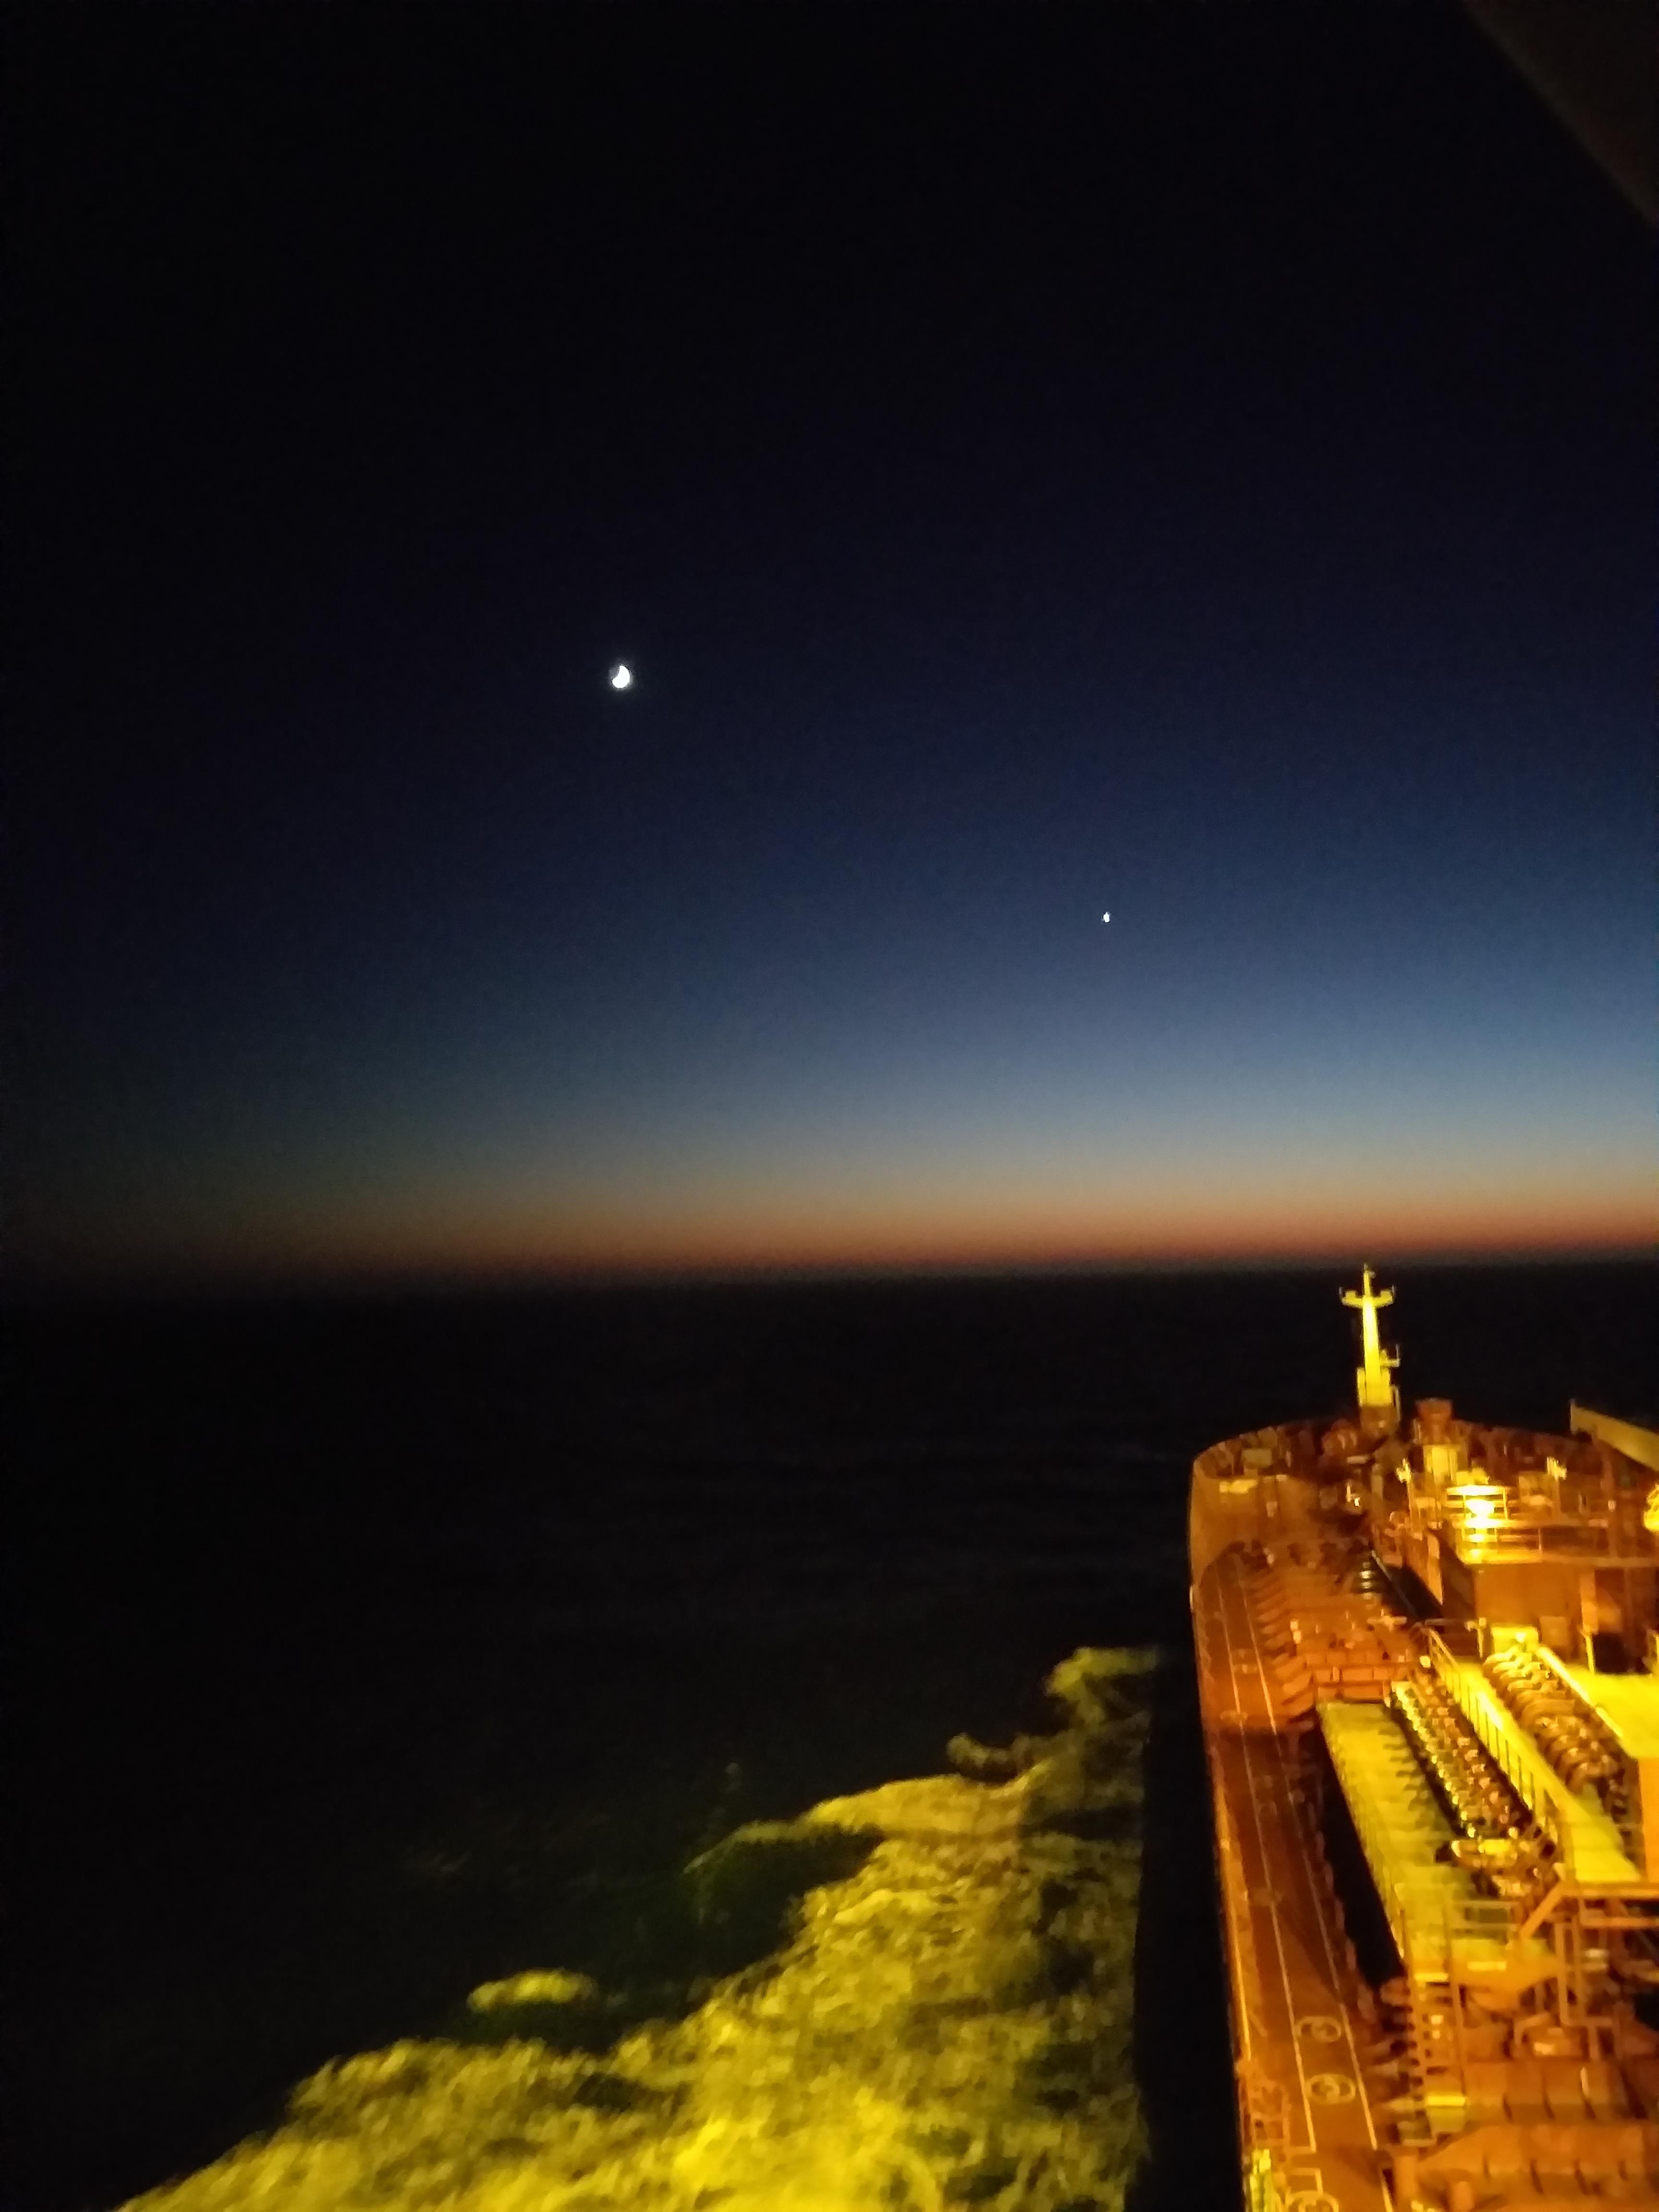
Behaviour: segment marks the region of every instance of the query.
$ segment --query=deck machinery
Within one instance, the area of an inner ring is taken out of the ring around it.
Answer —
[[[1237,2075],[1244,2198],[1253,2212],[1469,2212],[1659,2200],[1659,1432],[1574,1405],[1565,1436],[1474,1425],[1433,1399],[1404,1419],[1378,1316],[1392,1299],[1367,1270],[1352,1292],[1361,1338],[1354,1410],[1335,1419],[1269,1427],[1212,1446],[1194,1466],[1189,1526],[1194,1628]]]

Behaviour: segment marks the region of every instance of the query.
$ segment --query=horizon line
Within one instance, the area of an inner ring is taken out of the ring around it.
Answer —
[[[1378,1242],[1360,1249],[1085,1257],[882,1260],[837,1260],[475,1264],[275,1261],[236,1265],[187,1262],[0,1269],[0,1304],[9,1305],[106,1302],[521,1293],[681,1287],[1309,1273],[1358,1267],[1429,1269],[1652,1265],[1659,1260],[1659,1248],[1646,1239],[1638,1242],[1389,1247]]]

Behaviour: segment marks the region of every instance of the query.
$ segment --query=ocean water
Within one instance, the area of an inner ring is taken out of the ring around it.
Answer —
[[[726,1828],[903,1774],[934,1771],[957,1730],[995,1741],[1042,1722],[1041,1676],[1078,1643],[1163,1644],[1170,1690],[1150,1762],[1149,1849],[1137,1968],[1143,2080],[1157,2147],[1143,2208],[1224,2201],[1232,2160],[1225,2026],[1209,1896],[1207,1807],[1186,1676],[1185,1482],[1194,1452],[1221,1435],[1340,1403],[1352,1356],[1333,1271],[1299,1273],[762,1284],[204,1304],[18,1306],[8,1316],[9,1410],[19,1486],[9,1554],[15,1821],[7,2203],[36,2212],[108,2207],[275,2118],[286,2087],[333,2054],[444,2028],[472,1985],[534,1966],[648,1974],[672,1869]],[[1482,1418],[1560,1427],[1569,1396],[1635,1411],[1653,1399],[1659,1270],[1638,1266],[1407,1270],[1398,1277],[1406,1396],[1445,1395]]]

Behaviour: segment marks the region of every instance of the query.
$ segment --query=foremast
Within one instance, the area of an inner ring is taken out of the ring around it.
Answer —
[[[1400,1360],[1399,1351],[1384,1349],[1381,1342],[1377,1313],[1394,1303],[1395,1290],[1376,1291],[1373,1286],[1373,1268],[1368,1262],[1363,1267],[1360,1291],[1343,1290],[1340,1294],[1341,1304],[1361,1313],[1361,1362],[1356,1371],[1357,1401],[1362,1433],[1370,1438],[1395,1433],[1401,1421],[1400,1392],[1393,1378]]]

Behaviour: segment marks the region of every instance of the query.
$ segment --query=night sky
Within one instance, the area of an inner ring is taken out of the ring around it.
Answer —
[[[1121,1261],[1635,1247],[1653,1220],[1649,234],[1502,58],[1449,3],[1134,5],[45,9],[12,19],[12,690],[8,1257],[27,1279]]]

